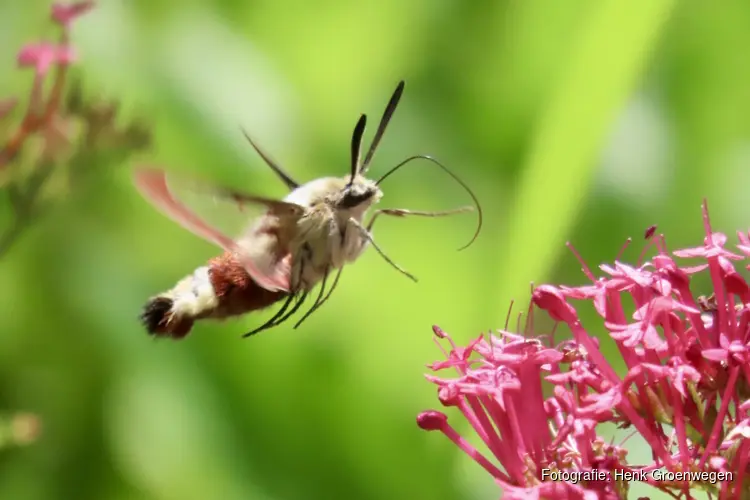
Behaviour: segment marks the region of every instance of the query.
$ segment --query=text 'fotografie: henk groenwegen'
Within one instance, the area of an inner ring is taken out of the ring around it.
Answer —
[[[661,469],[632,471],[619,470],[615,471],[607,471],[595,469],[584,471],[562,471],[547,469],[542,469],[542,481],[560,481],[572,483],[595,481],[607,481],[611,480],[628,482],[641,481],[646,482],[651,481],[700,482],[713,484],[728,481],[733,481],[733,473],[716,471],[696,471],[674,472]]]

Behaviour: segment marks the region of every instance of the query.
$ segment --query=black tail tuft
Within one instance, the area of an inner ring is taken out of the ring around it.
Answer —
[[[144,325],[149,334],[161,337],[170,337],[174,339],[182,339],[189,333],[193,326],[194,322],[194,318],[177,316],[174,314],[173,307],[174,303],[172,299],[166,297],[161,296],[150,299],[144,307],[140,317],[141,321]]]
[[[147,329],[148,333],[156,335],[163,334],[168,322],[168,317],[173,305],[172,299],[164,297],[156,297],[149,300],[147,304],[144,306],[143,311],[140,316],[141,321]]]

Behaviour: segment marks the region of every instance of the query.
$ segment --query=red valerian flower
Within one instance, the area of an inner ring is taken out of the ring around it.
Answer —
[[[14,245],[30,222],[46,211],[53,197],[62,197],[63,193],[50,193],[47,186],[54,173],[64,171],[64,177],[70,180],[72,186],[84,176],[93,175],[107,165],[116,166],[132,155],[150,146],[150,133],[143,124],[135,121],[123,124],[117,112],[118,102],[84,94],[80,77],[71,80],[70,73],[77,57],[70,35],[74,22],[94,7],[94,2],[89,0],[70,3],[56,3],[51,8],[50,17],[57,26],[58,40],[43,40],[27,43],[17,52],[17,62],[19,67],[33,70],[28,99],[20,100],[14,97],[0,98],[0,119],[2,127],[0,138],[0,204],[11,207],[12,222],[0,230],[0,259]]]
[[[94,7],[94,1],[82,1],[66,4],[57,3],[52,6],[50,16],[60,32],[57,41],[43,40],[25,44],[17,53],[17,66],[34,70],[27,99],[0,96],[0,206],[9,208],[9,216],[2,218],[8,222],[0,228],[0,259],[4,258],[26,229],[65,195],[48,188],[53,172],[59,172],[68,182],[67,187],[74,187],[84,176],[121,163],[131,155],[149,146],[150,134],[144,126],[136,122],[121,124],[116,121],[117,102],[85,96],[78,79],[69,83],[68,71],[77,58],[69,36],[74,21]],[[0,448],[30,444],[39,438],[41,419],[34,413],[20,412],[10,414],[0,410]]]
[[[16,412],[11,414],[0,414],[0,450],[8,447],[28,445],[36,441],[39,437],[41,430],[41,422],[37,414],[26,412]]]
[[[67,65],[75,61],[76,56],[72,48],[64,45],[56,45],[48,43],[34,43],[25,45],[19,52],[17,58],[19,66],[23,67],[27,66],[31,66],[35,68],[38,77],[44,77],[52,65]]]
[[[39,132],[48,137],[55,137],[60,135],[56,127],[63,102],[68,67],[76,60],[76,54],[70,42],[70,30],[72,22],[95,6],[91,0],[66,4],[55,3],[51,8],[51,18],[62,27],[59,42],[41,41],[28,43],[21,48],[17,55],[17,62],[20,67],[30,67],[34,69],[34,79],[31,87],[28,106],[17,130],[6,139],[0,138],[0,171],[7,167],[19,154],[24,145],[30,137]],[[11,111],[13,106],[5,106],[6,102],[15,104],[15,99],[0,101],[0,119]],[[56,69],[48,95],[44,95],[43,89],[52,68]]]
[[[54,3],[51,9],[51,16],[53,20],[62,26],[67,30],[72,22],[93,8],[95,2],[91,1],[81,1],[68,4]]]
[[[425,375],[438,386],[438,397],[443,406],[456,406],[488,451],[478,451],[449,424],[447,415],[434,409],[421,413],[416,420],[421,429],[442,432],[493,477],[507,499],[625,499],[632,480],[640,480],[676,498],[692,498],[697,489],[723,500],[749,498],[750,491],[750,288],[734,264],[750,256],[750,233],[739,233],[739,254],[726,248],[727,236],[712,230],[705,201],[703,211],[705,235],[703,246],[669,253],[662,235],[655,236],[655,226],[646,231],[647,249],[656,248],[656,256],[634,266],[620,262],[599,266],[604,276],[597,278],[576,253],[591,284],[577,287],[542,285],[532,292],[532,310],[542,311],[571,330],[572,338],[555,345],[552,334],[535,338],[502,331],[481,336],[464,348],[435,326],[436,342],[447,341],[446,360],[428,366],[433,372],[455,369],[457,376]],[[653,461],[645,465],[629,464],[624,443],[610,445],[599,433],[604,422],[635,430],[651,448]],[[575,301],[591,301],[602,322],[598,327],[613,339],[627,371],[621,376],[603,354],[597,338],[584,326],[575,306]],[[711,296],[695,296],[689,282],[692,274],[707,272],[714,288]],[[680,266],[675,259],[701,259],[702,263]],[[623,304],[633,302],[636,311],[628,319]]]

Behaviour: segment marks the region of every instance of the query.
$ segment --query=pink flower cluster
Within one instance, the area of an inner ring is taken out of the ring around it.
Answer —
[[[0,259],[4,256],[28,224],[39,212],[39,194],[52,169],[49,165],[34,164],[28,169],[5,169],[21,156],[21,149],[37,134],[41,135],[46,160],[50,160],[50,154],[65,137],[61,127],[62,115],[61,107],[68,66],[75,61],[76,55],[70,44],[69,30],[73,21],[93,7],[93,1],[84,1],[71,4],[54,4],[51,9],[51,19],[62,28],[59,44],[46,41],[26,44],[17,54],[17,62],[20,68],[34,68],[34,76],[27,108],[19,125],[6,136],[0,137],[0,199],[4,204],[6,196],[13,215],[12,222],[0,230]],[[0,450],[9,446],[25,445],[34,442],[40,434],[41,422],[37,414],[25,412],[16,412],[9,414],[0,414]],[[16,108],[19,99],[13,98],[0,99],[0,120],[7,118]],[[56,68],[51,87],[46,96],[43,87],[49,71]]]
[[[17,56],[17,62],[20,67],[32,67],[35,72],[27,110],[20,126],[15,133],[10,136],[4,144],[0,144],[0,171],[16,157],[27,137],[40,130],[52,140],[61,133],[55,126],[55,119],[63,93],[68,66],[76,60],[76,54],[70,43],[70,29],[73,21],[90,10],[95,3],[89,0],[67,4],[54,4],[51,8],[51,19],[63,29],[58,44],[46,41],[30,43],[21,48]],[[17,99],[13,98],[0,99],[0,120],[9,114],[16,107]],[[49,95],[45,100],[43,85],[50,69],[55,67],[58,69],[54,78]]]
[[[27,104],[18,122],[11,125],[2,122],[0,142],[0,203],[11,206],[11,223],[0,229],[0,259],[16,243],[29,225],[47,211],[54,203],[67,195],[67,189],[49,188],[51,178],[65,179],[68,188],[72,188],[84,180],[123,163],[134,154],[150,147],[152,138],[148,127],[140,120],[122,120],[118,114],[119,102],[115,99],[106,99],[96,96],[96,91],[84,92],[81,78],[71,79],[68,75],[76,56],[69,33],[74,23],[94,7],[94,2],[86,0],[67,4],[54,4],[51,9],[51,20],[58,26],[60,35],[57,43],[46,40],[26,44],[17,54],[18,66],[33,70],[33,79]],[[0,120],[7,121],[18,107],[16,98],[0,99]]]
[[[599,266],[604,275],[598,278],[582,263],[590,284],[578,287],[543,285],[533,291],[531,306],[568,327],[573,337],[556,345],[553,333],[535,338],[503,331],[478,338],[462,348],[437,326],[434,334],[451,345],[444,360],[428,366],[435,372],[454,369],[457,377],[426,375],[437,387],[441,405],[457,408],[487,449],[483,454],[452,428],[445,413],[432,410],[421,413],[416,420],[422,429],[440,431],[493,476],[503,491],[503,499],[622,499],[628,497],[628,473],[675,498],[692,498],[698,489],[720,499],[738,499],[750,496],[750,417],[750,288],[734,264],[750,256],[750,233],[738,232],[737,252],[726,248],[726,235],[712,231],[705,201],[703,211],[706,237],[702,246],[668,253],[663,235],[654,236],[655,228],[647,230],[648,248],[656,248],[656,256],[635,266],[620,262]],[[611,423],[639,434],[652,450],[651,464],[629,465],[624,443],[610,443],[600,435],[602,423]],[[609,334],[627,370],[621,377],[603,353],[592,329]],[[584,326],[574,305],[576,301],[590,301],[604,323]],[[708,273],[713,287],[712,295],[696,297],[691,289],[691,275]],[[583,481],[555,481],[550,472],[575,474]],[[678,265],[677,259],[698,259],[693,265]],[[629,318],[625,313],[627,307],[636,310]],[[534,329],[527,317],[527,330]]]

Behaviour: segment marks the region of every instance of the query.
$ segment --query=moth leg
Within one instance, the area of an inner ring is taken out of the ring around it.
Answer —
[[[243,339],[263,331],[279,325],[285,321],[300,308],[307,295],[307,291],[300,293],[298,292],[304,265],[304,260],[300,259],[299,271],[298,275],[290,280],[290,284],[291,292],[279,311],[261,326],[243,335]],[[284,314],[295,298],[297,302],[288,313]]]
[[[263,324],[259,327],[243,335],[243,339],[253,335],[254,335],[266,329],[273,327],[276,320],[282,316],[286,311],[290,305],[293,300],[295,299],[296,295],[292,293],[288,295],[288,297],[282,306],[276,314],[270,318],[267,322]]]
[[[420,211],[405,209],[379,209],[375,211],[367,227],[368,232],[370,232],[379,215],[388,215],[398,217],[416,216],[427,217],[439,217],[468,212],[473,210],[473,206],[464,206],[453,209],[441,211]]]
[[[338,283],[344,267],[340,267],[338,271],[335,278],[331,288],[328,292],[327,294],[317,306],[315,309],[317,309],[321,307],[331,296],[337,286]]]
[[[321,288],[321,292],[316,302],[306,314],[295,324],[294,329],[300,326],[312,313],[318,309],[329,299],[336,287],[339,281],[343,268],[342,266],[338,271],[335,278],[331,288],[325,296],[321,300],[322,292],[322,287],[324,286],[327,274],[323,281],[323,284]]]
[[[416,283],[418,281],[416,277],[401,267],[388,257],[377,244],[369,231],[356,220],[353,217],[348,220],[359,230],[361,234],[386,261],[395,269]]]
[[[329,274],[329,268],[326,268],[320,287],[320,289],[315,301],[311,307],[303,316],[293,327],[295,329],[300,326],[301,323],[318,307],[320,303],[323,298],[327,281]]]
[[[303,271],[305,267],[305,263],[312,257],[312,250],[307,244],[302,247],[299,257],[299,271],[297,278],[293,285],[293,290],[297,291],[301,289],[302,283]],[[272,326],[277,326],[283,323],[299,310],[306,300],[309,294],[309,290],[304,290],[302,293],[296,293],[299,299],[294,305],[290,311],[282,317],[277,320]]]
[[[299,300],[298,300],[290,311],[276,322],[273,326],[278,326],[286,321],[299,310],[306,300],[309,295],[309,291],[305,291],[298,295]]]

